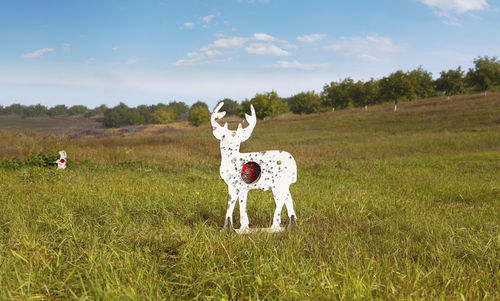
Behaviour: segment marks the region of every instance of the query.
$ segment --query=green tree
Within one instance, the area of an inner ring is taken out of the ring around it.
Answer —
[[[347,78],[342,81],[337,83],[332,81],[329,85],[324,85],[322,93],[324,97],[324,103],[325,105],[334,109],[344,109],[348,107],[353,101],[352,96],[353,98],[354,87],[355,83],[351,78]]]
[[[175,119],[176,120],[178,119],[180,115],[185,114],[189,112],[189,107],[186,103],[182,102],[173,101],[168,104],[168,107],[172,109],[174,113]]]
[[[380,91],[379,86],[377,81],[372,78],[370,81],[364,82],[359,80],[352,85],[350,89],[350,98],[352,102],[355,107],[364,107],[366,112],[368,106],[377,103],[379,97]]]
[[[109,108],[104,104],[101,105],[97,107],[92,110],[94,113],[94,115],[100,115],[104,114],[104,112]]]
[[[146,120],[144,114],[139,109],[135,108],[130,108],[126,111],[125,115],[124,124],[122,125],[133,125],[146,124]]]
[[[365,97],[364,102],[365,110],[367,110],[367,106],[375,104],[380,101],[380,86],[378,81],[371,78],[370,80],[364,83],[364,92]]]
[[[435,89],[444,93],[449,98],[450,96],[462,93],[464,90],[464,71],[462,71],[460,66],[455,70],[451,69],[447,71],[440,71],[440,77],[436,79],[434,83]]]
[[[49,110],[48,108],[47,114],[50,116],[63,115],[67,113],[68,109],[65,105],[57,105],[53,107],[52,106]]]
[[[415,97],[408,100],[426,98],[431,97],[436,95],[434,88],[434,82],[432,78],[432,73],[425,70],[420,66],[420,67],[407,73],[407,76],[413,86],[414,96]]]
[[[383,78],[379,81],[381,97],[383,101],[394,101],[394,110],[397,111],[397,105],[399,101],[412,99],[415,94],[415,85],[413,85],[411,79],[403,71],[399,70]]]
[[[135,108],[130,109],[136,111],[141,115],[140,120],[141,120],[140,123],[134,123],[137,124],[148,124],[152,122],[151,119],[152,114],[154,110],[153,111],[153,106],[141,105],[140,105]]]
[[[26,106],[19,104],[13,104],[4,108],[4,113],[7,114],[15,114],[22,115],[23,111],[26,109]]]
[[[238,115],[240,110],[239,105],[237,102],[229,98],[224,98],[226,99],[220,100],[225,103],[221,109],[221,111],[227,112],[225,113],[228,115]]]
[[[208,105],[205,103],[201,101],[198,101],[192,105],[190,109],[191,111],[194,108],[198,107],[202,107],[207,109],[208,112]]]
[[[479,91],[484,91],[485,96],[489,88],[500,84],[500,61],[497,60],[497,57],[491,57],[485,56],[483,57],[479,57],[474,60],[474,68],[470,68],[467,74],[466,79],[470,86],[475,88]]]
[[[293,113],[298,114],[305,114],[318,113],[326,110],[323,105],[322,100],[322,96],[317,94],[313,91],[309,91],[307,92],[302,92],[295,95],[291,97],[290,102],[290,109]]]
[[[124,125],[127,124],[126,116],[128,111],[129,111],[129,107],[125,104],[121,102],[120,104],[114,107],[109,109],[104,112],[103,123],[104,126],[108,128],[115,127],[119,127]]]
[[[349,92],[350,96],[350,100],[355,107],[367,106],[366,99],[366,95],[365,86],[363,82],[359,80],[357,82],[353,83],[350,87]]]
[[[253,105],[258,119],[263,119],[267,117],[271,117],[288,112],[288,107],[287,103],[282,100],[275,91],[272,91],[261,94],[258,94],[250,100],[246,100],[241,103],[241,107],[240,116],[243,117],[245,113],[249,115],[250,109],[250,104]]]
[[[155,124],[164,124],[173,122],[176,120],[175,115],[175,113],[173,109],[169,107],[165,107],[165,108],[158,109],[152,113],[151,118],[151,122]]]
[[[84,116],[87,118],[98,115],[103,115],[104,113],[108,108],[106,105],[103,104],[99,106],[94,108],[95,109],[90,109],[86,112]]]
[[[195,126],[199,126],[203,124],[208,122],[210,119],[210,113],[206,104],[200,101],[199,101],[194,104],[190,108],[188,120],[191,125]]]
[[[85,114],[88,110],[89,109],[85,106],[83,105],[75,105],[71,107],[68,110],[69,115],[76,115]]]
[[[47,113],[48,110],[47,107],[40,104],[36,104],[38,105],[31,105],[27,107],[23,110],[22,117],[24,118],[29,117],[33,117],[42,115]]]

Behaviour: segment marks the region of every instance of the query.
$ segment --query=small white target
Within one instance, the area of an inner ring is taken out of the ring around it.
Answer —
[[[65,151],[63,150],[59,152],[60,156],[60,157],[56,162],[59,170],[60,169],[65,169],[66,167],[66,159],[67,155]]]

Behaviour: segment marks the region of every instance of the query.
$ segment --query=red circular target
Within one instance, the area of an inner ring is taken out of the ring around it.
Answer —
[[[243,165],[241,172],[241,177],[245,183],[250,184],[254,182],[259,178],[261,171],[260,165],[255,162],[248,162]]]
[[[66,161],[64,159],[60,159],[60,163],[64,163]]]

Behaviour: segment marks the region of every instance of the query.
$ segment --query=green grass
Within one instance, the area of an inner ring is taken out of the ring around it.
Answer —
[[[389,105],[376,106],[365,112],[356,109],[310,116],[289,116],[258,122],[253,137],[241,147],[243,151],[282,149],[293,154],[298,164],[299,179],[291,188],[300,228],[299,232],[242,236],[218,232],[223,223],[226,204],[226,186],[218,176],[219,146],[207,126],[200,129],[120,138],[72,139],[35,133],[21,134],[1,131],[0,158],[15,156],[26,158],[30,153],[64,148],[75,162],[74,167],[61,172],[45,168],[0,169],[0,299],[7,299],[256,299],[296,299],[300,300],[365,299],[500,299],[500,93],[484,98],[469,96],[448,101],[430,100],[400,104],[400,111],[391,113]],[[274,208],[271,192],[251,191],[248,206],[251,227],[269,226]],[[237,207],[234,218],[238,225]]]

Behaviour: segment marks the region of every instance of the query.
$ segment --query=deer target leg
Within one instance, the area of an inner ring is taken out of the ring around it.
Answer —
[[[242,190],[239,194],[239,200],[240,220],[240,230],[249,229],[249,221],[246,209],[246,205],[247,199],[248,190]]]
[[[296,218],[297,220],[296,214],[293,207],[293,200],[289,191],[289,190],[288,186],[284,191],[285,199],[285,204],[287,211],[289,219],[288,223],[287,224],[287,228],[295,229],[296,227]]]
[[[271,229],[278,230],[280,229],[281,221],[281,212],[285,201],[283,195],[280,190],[276,191],[273,190],[273,195],[275,202],[276,206],[275,211],[273,217],[273,221],[271,227]]]
[[[234,209],[237,199],[237,195],[234,189],[230,188],[228,190],[228,201],[227,208],[224,225],[224,229],[226,229],[230,232],[234,232],[233,225],[233,213]]]

